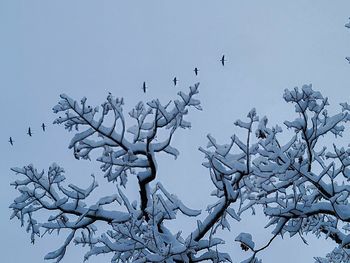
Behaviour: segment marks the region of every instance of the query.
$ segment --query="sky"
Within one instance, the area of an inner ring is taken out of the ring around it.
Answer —
[[[192,123],[192,130],[178,131],[173,143],[181,152],[176,162],[170,156],[158,156],[159,179],[168,190],[181,198],[184,203],[192,208],[204,210],[209,203],[216,202],[209,195],[212,189],[208,171],[200,164],[205,160],[197,147],[207,145],[206,135],[210,133],[222,143],[229,141],[230,136],[238,131],[233,124],[236,119],[243,118],[253,106],[260,116],[267,115],[270,123],[280,123],[293,116],[293,107],[282,100],[283,90],[309,84],[329,98],[332,110],[340,109],[338,103],[350,100],[350,66],[344,57],[350,56],[350,30],[344,27],[350,15],[350,2],[346,0],[330,1],[322,0],[296,1],[265,0],[179,1],[110,1],[72,0],[50,1],[0,0],[0,103],[2,110],[0,136],[0,253],[4,262],[44,262],[44,255],[60,246],[63,237],[54,235],[40,239],[34,245],[30,244],[30,237],[16,220],[9,220],[11,212],[8,207],[18,193],[8,184],[17,177],[10,171],[10,167],[20,167],[32,163],[39,169],[47,169],[51,163],[56,162],[65,168],[67,180],[88,186],[91,172],[104,182],[96,161],[77,161],[68,147],[71,135],[58,125],[51,125],[55,117],[51,109],[59,101],[59,94],[65,93],[76,99],[86,96],[92,105],[101,105],[109,92],[126,100],[124,112],[128,112],[140,100],[146,101],[157,97],[164,102],[174,99],[179,90],[186,91],[190,85],[200,81],[200,93],[198,97],[202,101],[203,112],[191,111],[187,117]],[[259,256],[266,262],[312,262],[312,256],[323,256],[335,246],[331,241],[309,237],[308,247],[298,238],[278,240]],[[267,220],[259,214],[254,217],[248,215],[239,223],[232,222],[232,231],[219,234],[227,241],[225,248],[236,263],[247,257],[233,240],[242,231],[251,232],[258,245],[263,245],[272,236],[263,227]],[[84,250],[71,246],[62,262],[82,262]],[[172,222],[172,227],[190,232],[196,222],[188,222],[180,216],[178,222]],[[108,257],[96,257],[89,262],[107,262]],[[219,61],[224,53],[228,60],[224,68]],[[145,95],[141,90],[144,80],[149,88]],[[40,126],[43,121],[47,124],[47,132],[42,132]],[[130,196],[136,195],[130,178]],[[32,138],[26,134],[29,125],[34,133]],[[178,86],[174,88],[172,80],[176,76],[179,80]],[[7,142],[10,136],[15,140],[13,147]],[[344,142],[348,143],[350,136],[345,133]],[[195,76],[193,70],[199,68],[199,75]]]

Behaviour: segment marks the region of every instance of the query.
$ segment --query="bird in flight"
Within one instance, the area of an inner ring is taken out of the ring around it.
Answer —
[[[345,24],[345,27],[350,28],[350,22],[349,22]],[[349,18],[350,20],[350,17]]]
[[[32,132],[30,127],[29,126],[27,134],[31,137],[32,136]]]
[[[350,57],[346,57],[346,59],[350,64]]]
[[[45,132],[46,126],[43,122],[41,126],[43,131]]]
[[[196,66],[194,70],[196,77],[198,74],[199,70]]]
[[[13,146],[13,142],[14,142],[12,138],[13,137],[10,137],[8,142]]]
[[[223,67],[225,65],[225,61],[228,61],[225,59],[225,55],[222,55],[222,58],[220,60]]]
[[[146,93],[146,89],[149,87],[146,86],[146,82],[143,82],[143,87],[142,88],[144,93]]]
[[[173,80],[174,86],[178,85],[177,84],[178,80],[175,76]]]

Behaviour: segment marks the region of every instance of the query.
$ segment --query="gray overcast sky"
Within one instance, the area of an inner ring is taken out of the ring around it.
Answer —
[[[66,93],[77,99],[86,96],[92,105],[101,104],[109,91],[126,99],[125,113],[139,101],[158,97],[164,102],[175,97],[178,90],[183,90],[196,82],[200,82],[200,97],[204,111],[190,113],[188,119],[192,121],[193,129],[179,132],[174,142],[181,154],[177,161],[161,155],[158,161],[160,179],[169,190],[181,197],[184,203],[196,209],[204,209],[208,202],[215,202],[208,196],[212,188],[208,173],[201,165],[203,157],[197,149],[201,145],[206,145],[206,134],[210,133],[225,143],[234,132],[233,122],[238,118],[243,118],[252,107],[256,107],[259,114],[268,116],[272,124],[293,116],[292,107],[282,101],[283,90],[310,83],[330,99],[334,106],[339,102],[350,101],[350,66],[344,58],[350,55],[350,32],[344,26],[350,15],[350,1],[303,0],[287,1],[274,0],[224,1],[89,1],[66,0],[56,1],[12,1],[0,0],[0,80],[2,116],[0,135],[1,182],[0,187],[0,251],[3,262],[42,262],[45,254],[61,245],[62,238],[54,236],[40,240],[32,247],[28,233],[15,220],[9,221],[10,211],[8,207],[17,194],[8,184],[15,178],[9,168],[33,163],[39,169],[47,168],[54,161],[65,167],[68,179],[87,186],[90,173],[94,172],[102,180],[96,162],[76,161],[67,147],[71,136],[60,127],[51,125],[54,118],[51,108],[58,100],[59,93]],[[335,244],[309,237],[310,245],[306,246],[297,238],[275,242],[262,256],[265,262],[281,262],[281,257],[285,255],[284,262],[312,262],[312,256],[325,255]],[[222,233],[227,242],[227,248],[235,262],[247,257],[233,241],[238,232],[245,231],[255,232],[257,244],[263,244],[270,236],[267,231],[261,231],[264,224],[260,217],[248,217],[241,224],[232,223],[233,233]],[[71,248],[62,262],[79,262],[83,257],[82,248]],[[189,232],[195,223],[184,224],[181,218],[173,226]],[[218,61],[223,53],[227,56],[227,65],[223,68]],[[143,80],[150,87],[146,95],[141,90]],[[173,88],[172,79],[175,75],[180,81],[177,89]],[[48,123],[47,133],[42,133],[40,127],[41,122]],[[92,258],[89,262],[106,262],[108,258]],[[32,127],[34,134],[30,139],[26,134],[28,126]],[[10,135],[14,138],[15,144],[12,148],[7,141]],[[195,77],[193,71],[194,66],[200,69],[199,77]],[[349,142],[350,136],[345,135],[345,141]]]

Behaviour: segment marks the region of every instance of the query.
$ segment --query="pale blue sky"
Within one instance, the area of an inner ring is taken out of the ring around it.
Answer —
[[[58,247],[62,238],[53,235],[37,242],[33,247],[30,243],[30,238],[15,220],[9,221],[10,212],[8,206],[17,194],[9,185],[14,177],[9,167],[26,165],[32,163],[40,169],[48,167],[54,161],[66,168],[68,178],[75,182],[82,182],[92,171],[101,176],[95,162],[76,161],[67,147],[71,136],[60,127],[51,125],[54,117],[51,108],[58,100],[59,94],[64,92],[77,99],[86,95],[92,104],[101,104],[109,91],[115,95],[124,97],[126,101],[125,113],[140,100],[157,97],[164,101],[174,98],[179,88],[183,90],[197,81],[201,81],[199,97],[204,107],[203,112],[193,112],[188,116],[194,127],[189,131],[181,131],[173,142],[182,153],[176,162],[167,157],[160,157],[158,161],[160,178],[170,191],[182,198],[183,202],[197,209],[205,209],[207,202],[215,202],[208,196],[212,188],[207,171],[200,165],[204,158],[197,148],[206,144],[206,134],[210,132],[224,143],[234,132],[233,121],[242,117],[254,106],[261,115],[268,115],[271,123],[280,122],[292,115],[292,107],[282,101],[283,89],[310,83],[328,97],[335,106],[339,102],[350,101],[350,66],[344,58],[350,55],[350,31],[344,27],[350,15],[350,2],[345,0],[282,1],[278,0],[220,1],[197,0],[193,1],[97,1],[85,0],[37,1],[12,1],[0,0],[0,104],[3,112],[0,133],[1,180],[0,189],[0,250],[4,262],[44,262],[43,258],[46,253]],[[304,246],[299,238],[275,242],[262,256],[265,262],[281,262],[281,257],[286,256],[285,262],[312,262],[312,256],[321,256],[330,251],[334,244],[310,238],[310,246]],[[236,263],[245,256],[233,241],[238,232],[251,230],[256,236],[257,243],[261,244],[269,238],[268,232],[261,231],[263,223],[260,217],[249,217],[239,224],[232,223],[233,233],[223,233],[228,243],[226,247]],[[80,262],[84,256],[81,249],[71,248],[63,262]],[[181,218],[173,227],[187,227],[188,232],[194,224],[183,224]],[[48,130],[44,135],[39,128],[42,121],[48,123]],[[227,65],[223,68],[219,61],[222,54],[227,55]],[[172,80],[175,75],[180,80],[178,89],[173,88]],[[141,90],[143,80],[150,87],[146,95]],[[30,139],[26,134],[28,126],[32,127],[34,134]],[[9,135],[14,138],[15,144],[12,148],[7,142]],[[92,258],[90,262],[106,262],[107,258]],[[193,71],[194,66],[200,69],[199,77],[195,77]],[[193,192],[193,183],[198,181],[198,185]],[[344,141],[350,138],[347,134]]]

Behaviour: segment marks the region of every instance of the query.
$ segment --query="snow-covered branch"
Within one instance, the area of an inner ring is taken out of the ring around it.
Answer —
[[[241,233],[236,239],[244,250],[251,254],[244,262],[254,263],[262,262],[256,256],[281,235],[299,236],[306,243],[304,236],[309,233],[332,240],[338,246],[324,258],[315,257],[316,262],[349,262],[350,234],[350,185],[350,148],[338,146],[336,140],[345,130],[345,125],[350,119],[350,105],[343,102],[339,111],[333,115],[327,113],[328,99],[319,92],[313,90],[311,85],[304,85],[301,89],[285,90],[283,98],[286,102],[295,105],[296,119],[284,121],[285,133],[280,125],[268,126],[268,117],[259,117],[253,108],[248,114],[246,120],[238,120],[233,124],[244,131],[244,136],[232,135],[227,144],[219,144],[212,134],[207,135],[208,142],[207,147],[199,147],[205,158],[203,165],[207,168],[214,188],[211,194],[218,200],[207,207],[207,214],[203,221],[198,220],[195,228],[186,236],[167,227],[167,221],[176,219],[177,212],[194,219],[201,211],[188,208],[174,195],[168,192],[157,178],[157,154],[163,152],[177,157],[179,153],[171,142],[177,128],[190,128],[190,123],[184,119],[190,107],[201,109],[199,101],[193,97],[199,92],[197,83],[186,93],[178,92],[180,99],[164,104],[154,100],[145,104],[140,102],[125,117],[123,113],[123,99],[116,99],[110,94],[100,108],[87,105],[86,97],[79,102],[61,94],[61,100],[54,108],[54,112],[63,113],[54,123],[63,124],[70,131],[77,130],[69,145],[77,159],[90,159],[91,151],[100,149],[102,153],[97,159],[108,182],[116,182],[116,192],[111,195],[102,197],[92,204],[86,204],[87,199],[98,185],[93,175],[91,185],[84,189],[72,184],[66,185],[63,169],[54,163],[47,172],[39,172],[31,165],[12,170],[23,177],[12,184],[21,193],[10,206],[13,210],[12,218],[17,217],[30,233],[33,243],[36,236],[62,231],[67,234],[64,244],[55,251],[47,254],[45,258],[61,261],[70,242],[89,247],[84,259],[101,254],[111,254],[112,262],[231,262],[229,254],[219,250],[224,242],[218,235],[218,228],[231,230],[233,221],[240,221],[246,211],[261,206],[269,221],[265,227],[271,227],[272,237],[256,249],[251,233]],[[119,186],[127,187],[127,177],[137,176],[140,195],[139,201],[130,201]],[[106,231],[97,230],[96,222],[105,223]],[[328,145],[322,144],[323,138],[331,138],[332,143]],[[116,204],[121,208],[110,211]],[[127,125],[130,120],[135,124]],[[49,218],[43,218],[48,212]]]
[[[48,259],[57,259],[57,262],[63,258],[67,247],[73,238],[77,230],[92,232],[95,232],[94,222],[99,221],[109,224],[127,222],[130,218],[130,214],[123,212],[105,210],[103,206],[115,202],[121,203],[120,197],[116,195],[101,197],[95,204],[88,206],[84,201],[93,191],[98,186],[93,176],[93,181],[89,187],[85,189],[72,185],[64,186],[65,178],[63,169],[56,164],[50,166],[46,175],[44,171],[39,172],[31,165],[20,168],[11,169],[25,178],[18,179],[11,184],[20,192],[20,196],[16,198],[10,207],[13,211],[11,218],[17,217],[21,222],[22,226],[26,225],[26,230],[31,233],[31,240],[33,244],[35,240],[35,236],[42,236],[47,233],[50,234],[54,231],[71,230],[63,246],[54,252],[49,253],[45,258]],[[37,221],[42,218],[41,213],[50,212],[49,217],[43,222]],[[39,219],[35,217],[39,214]]]
[[[95,149],[102,149],[104,153],[97,159],[102,163],[101,168],[108,180],[114,182],[118,180],[121,186],[126,186],[128,175],[135,174],[139,181],[141,206],[144,216],[149,217],[145,211],[150,199],[148,184],[156,178],[157,171],[155,153],[164,152],[172,155],[176,158],[179,153],[171,144],[172,137],[177,128],[188,128],[192,125],[184,119],[189,107],[194,107],[201,110],[200,101],[194,98],[198,92],[199,82],[191,87],[188,94],[178,92],[180,99],[163,105],[159,100],[154,100],[147,103],[140,102],[129,112],[129,116],[137,123],[128,127],[123,112],[123,99],[115,99],[110,93],[102,106],[93,108],[87,104],[87,99],[83,98],[80,103],[63,94],[60,101],[53,109],[55,113],[65,113],[59,117],[53,123],[64,124],[69,131],[83,129],[74,136],[70,143],[69,147],[74,149],[74,154],[76,158],[90,159],[89,153]],[[112,119],[111,123],[106,120]],[[132,135],[127,136],[126,132]]]

